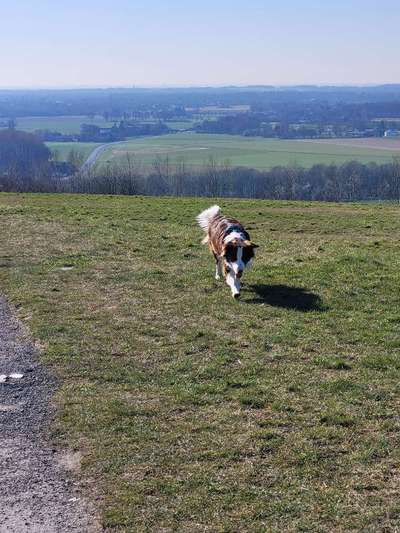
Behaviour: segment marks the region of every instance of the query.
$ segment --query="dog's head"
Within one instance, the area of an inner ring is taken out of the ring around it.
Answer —
[[[242,276],[243,272],[246,267],[250,266],[254,257],[254,249],[258,247],[257,245],[248,240],[235,239],[224,245],[222,257],[226,281],[231,287],[233,296],[238,298],[240,291],[240,279]]]
[[[236,277],[240,278],[245,268],[250,265],[254,257],[254,249],[259,247],[257,245],[248,240],[235,239],[224,245],[223,253],[222,256],[226,273],[233,272]]]

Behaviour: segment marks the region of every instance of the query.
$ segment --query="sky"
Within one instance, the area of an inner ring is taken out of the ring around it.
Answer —
[[[158,0],[0,0],[0,88],[45,87],[180,86],[228,85],[358,84],[400,83],[399,39],[400,17],[400,0],[394,0]]]

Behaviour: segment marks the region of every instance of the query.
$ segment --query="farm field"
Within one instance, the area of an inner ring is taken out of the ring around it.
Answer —
[[[67,159],[69,153],[73,150],[77,152],[82,153],[86,159],[95,148],[101,145],[101,143],[83,142],[46,142],[46,144],[56,158],[58,160],[62,161]]]
[[[400,137],[396,138],[387,138],[381,137],[379,138],[360,138],[346,139],[340,138],[334,139],[322,139],[306,140],[303,142],[308,142],[314,144],[318,144],[322,146],[339,146],[349,148],[361,148],[371,150],[379,150],[388,151],[398,156],[400,155]]]
[[[0,195],[0,292],[7,295],[42,350],[42,359],[58,375],[60,386],[56,399],[59,414],[53,428],[53,440],[82,452],[81,475],[101,508],[103,524],[107,531],[385,531],[395,531],[399,524],[400,428],[400,294],[399,205],[332,204],[238,200],[218,200],[225,213],[240,218],[259,247],[254,268],[245,274],[241,301],[232,300],[227,287],[213,279],[213,262],[206,248],[200,245],[202,235],[193,218],[213,200],[4,193]]]
[[[38,130],[45,130],[57,131],[66,134],[78,134],[80,131],[80,125],[84,123],[96,125],[102,127],[111,127],[113,123],[111,122],[106,122],[103,117],[97,115],[94,119],[84,116],[50,116],[46,117],[20,117],[16,119],[16,128],[20,130],[31,132]]]
[[[16,128],[20,130],[31,132],[38,130],[46,130],[57,131],[66,134],[79,134],[81,123],[92,124],[101,127],[109,128],[113,125],[114,121],[106,121],[101,115],[91,118],[84,116],[58,116],[36,117],[20,117],[16,119]],[[195,121],[191,120],[183,121],[175,120],[177,121],[166,121],[166,124],[172,128],[181,129],[186,129],[192,127]],[[155,122],[150,120],[145,122]]]
[[[167,121],[165,122],[170,128],[179,130],[183,130],[187,129],[192,128],[197,121],[193,119],[187,120],[177,120]]]
[[[391,161],[393,156],[400,153],[400,147],[399,143],[377,139],[377,145],[370,146],[367,144],[357,143],[358,139],[340,140],[336,143],[330,141],[300,141],[264,139],[227,135],[184,133],[170,135],[132,139],[129,143],[119,147],[112,147],[104,153],[99,163],[107,161],[111,163],[123,163],[127,153],[133,155],[146,166],[151,164],[155,157],[168,157],[172,163],[183,157],[188,164],[201,165],[207,162],[211,157],[222,163],[227,160],[234,166],[244,166],[260,169],[267,169],[277,165],[284,165],[295,164],[308,167],[318,163],[341,163],[351,160],[357,160],[364,163],[372,161],[383,163]]]

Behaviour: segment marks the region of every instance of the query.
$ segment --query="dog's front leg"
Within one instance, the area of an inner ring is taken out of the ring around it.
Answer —
[[[215,260],[215,279],[218,280],[221,278],[222,274],[221,261],[218,255],[214,252],[213,253]]]
[[[226,276],[226,282],[230,288],[231,290],[232,296],[235,298],[239,298],[241,285],[239,280],[232,271],[229,271]]]
[[[215,279],[218,280],[220,279],[222,275],[221,262],[217,257],[216,262]]]

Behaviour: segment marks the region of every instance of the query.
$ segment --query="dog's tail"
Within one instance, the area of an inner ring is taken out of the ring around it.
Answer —
[[[201,212],[196,218],[197,221],[200,227],[206,232],[208,231],[210,220],[216,216],[220,214],[220,208],[218,205],[214,205],[209,208]]]
[[[218,205],[214,205],[209,208],[201,212],[196,218],[197,221],[199,225],[203,230],[203,231],[207,232],[209,227],[210,221],[216,216],[220,214],[220,208]],[[208,241],[208,235],[202,240],[203,244],[207,243]]]

